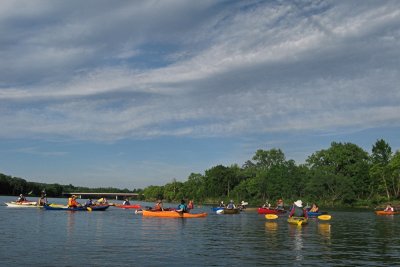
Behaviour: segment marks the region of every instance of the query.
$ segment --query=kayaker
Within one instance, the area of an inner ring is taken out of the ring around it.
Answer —
[[[27,201],[24,195],[22,194],[20,194],[16,202],[22,202]]]
[[[226,208],[229,209],[235,209],[236,207],[233,200],[230,200],[230,201]]]
[[[262,208],[270,208],[271,206],[271,205],[268,201],[268,200],[263,204]]]
[[[296,200],[298,201],[295,201],[293,206],[290,212],[289,217],[303,217],[307,218],[308,217],[307,212],[303,207],[302,202],[301,200]]]
[[[127,197],[126,199],[125,197],[125,201],[124,199],[123,205],[130,205],[130,203]]]
[[[85,205],[86,207],[91,206],[93,206],[94,205],[92,199],[90,198],[86,201]]]
[[[160,199],[158,199],[155,205],[154,210],[157,211],[161,211],[165,210],[163,208],[162,200]]]
[[[187,207],[188,207],[189,210],[194,208],[194,204],[193,200],[190,200]]]
[[[280,199],[282,198],[278,199],[276,209],[279,210],[284,210],[284,203],[282,199]]]
[[[185,200],[182,199],[181,202],[180,206],[179,204],[177,209],[176,212],[178,212],[184,213],[188,212],[188,209],[185,203]]]
[[[38,203],[39,201],[39,206],[43,206],[47,205],[47,198],[46,194],[42,192],[41,197],[40,196]]]
[[[79,206],[81,205],[76,201],[76,197],[77,196],[73,195],[68,199],[68,207],[71,208],[75,208]]]
[[[101,198],[97,201],[99,204],[108,204],[108,202],[106,198],[105,197],[103,197]]]
[[[384,210],[385,212],[389,211],[393,212],[394,210],[394,209],[391,204],[392,203],[389,203]]]
[[[225,207],[225,205],[223,201],[221,201],[219,205],[219,207]]]
[[[319,208],[317,204],[313,203],[311,209],[308,211],[313,212],[318,212],[319,210]]]

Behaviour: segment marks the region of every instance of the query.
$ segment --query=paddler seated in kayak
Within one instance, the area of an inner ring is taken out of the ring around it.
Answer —
[[[130,205],[130,203],[128,199],[129,198],[125,198],[125,199],[122,205]]]
[[[303,209],[302,201],[300,200],[298,200],[294,202],[294,205],[293,205],[289,215],[289,219],[291,217],[303,217],[307,218],[308,217],[307,212],[305,209]]]
[[[187,207],[185,203],[185,200],[182,199],[181,202],[180,206],[179,204],[177,209],[176,212],[184,213],[187,213],[188,211]]]
[[[226,208],[229,209],[235,209],[236,207],[233,200],[230,200],[230,201]]]
[[[284,210],[284,203],[282,199],[280,199],[282,198],[278,199],[276,209],[279,210]]]
[[[22,202],[27,201],[24,195],[22,194],[20,194],[16,202]]]
[[[385,212],[389,211],[393,212],[394,210],[394,209],[391,204],[392,203],[389,203],[384,210]]]
[[[225,206],[224,201],[221,201],[219,205],[219,207],[223,207],[224,209]]]
[[[104,205],[108,204],[108,202],[106,198],[104,197],[103,197],[99,199],[98,198],[97,203],[101,205],[103,204]]]
[[[157,211],[161,211],[165,210],[163,208],[162,200],[160,199],[158,199],[155,205],[153,210]]]
[[[314,213],[319,212],[319,208],[317,204],[313,203],[311,208],[310,208],[309,212],[316,212]]]
[[[194,204],[193,200],[190,200],[187,207],[188,207],[189,211],[191,209],[194,209]]]
[[[80,206],[80,202],[79,204],[76,200],[76,196],[74,195],[72,195],[68,200],[68,208],[75,208],[79,206]]]
[[[47,197],[45,191],[44,190],[41,194],[41,198],[40,196],[38,203],[39,203],[39,206],[44,206],[48,204]]]
[[[268,210],[271,206],[271,205],[268,201],[267,199],[266,201],[263,205],[262,208],[268,208]]]
[[[85,206],[88,207],[95,205],[94,204],[91,198],[90,198],[86,201]]]

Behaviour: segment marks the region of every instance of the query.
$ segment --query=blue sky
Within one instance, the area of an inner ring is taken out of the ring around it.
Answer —
[[[191,172],[202,173],[213,166],[239,164],[251,159],[257,149],[281,148],[288,159],[293,159],[299,164],[316,151],[329,148],[332,141],[354,143],[369,152],[377,139],[385,139],[395,152],[400,146],[400,1],[392,1],[125,1],[22,1],[1,1],[0,10],[0,172],[38,182],[68,184],[93,187],[106,186],[131,189],[164,184],[174,180],[185,181]]]

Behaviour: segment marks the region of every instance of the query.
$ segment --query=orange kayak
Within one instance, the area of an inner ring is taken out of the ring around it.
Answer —
[[[174,211],[159,211],[143,210],[143,216],[154,217],[159,217],[178,218],[195,218],[206,217],[207,215],[207,213],[196,213],[198,214],[192,213],[181,213]]]
[[[400,212],[398,211],[376,211],[374,212],[378,215],[391,215],[400,214]]]

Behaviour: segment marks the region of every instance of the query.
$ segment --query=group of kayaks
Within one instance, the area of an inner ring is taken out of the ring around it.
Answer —
[[[32,201],[12,202],[14,201],[5,203],[8,207],[21,208],[35,208],[39,207],[48,210],[84,211],[103,211],[112,206],[123,209],[134,209],[140,213],[145,217],[154,217],[177,218],[199,218],[206,217],[208,213],[202,213],[178,212],[173,209],[166,209],[162,211],[158,211],[147,209],[142,210],[141,205],[137,204],[128,205],[116,204],[108,205],[110,204],[100,204],[88,206],[69,207],[65,205],[55,204],[51,204],[42,206],[38,206],[37,202]],[[328,212],[312,212],[308,211],[308,217],[291,217],[287,219],[289,224],[300,225],[304,225],[308,223],[308,219],[309,218],[317,218],[323,220],[330,220],[331,216],[326,213]],[[283,215],[287,213],[287,210],[268,208],[261,207],[257,209],[258,214],[265,214],[266,219],[274,219],[278,218],[278,215]],[[223,207],[213,207],[212,211],[218,214],[237,214],[242,210],[238,208],[230,209]],[[393,215],[400,214],[400,211],[386,211],[380,210],[374,212],[378,215]]]
[[[8,202],[4,203],[9,207],[18,208],[42,208],[46,210],[57,210],[78,211],[103,211],[107,209],[111,205],[105,204],[101,204],[86,206],[69,207],[66,205],[56,204],[52,204],[40,206],[35,202],[27,201],[24,201],[20,202]]]

